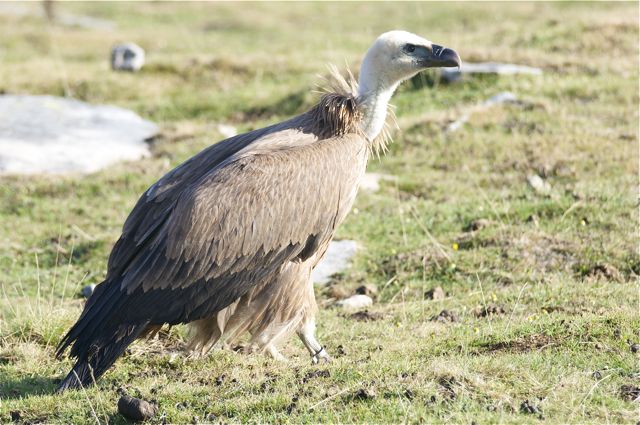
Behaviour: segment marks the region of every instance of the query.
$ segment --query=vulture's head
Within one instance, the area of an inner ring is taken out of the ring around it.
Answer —
[[[361,68],[360,84],[361,88],[360,92],[367,91],[376,91],[395,88],[400,82],[413,76],[426,68],[439,67],[458,67],[462,64],[460,57],[454,50],[435,44],[430,41],[409,32],[396,30],[387,32],[379,36],[367,52]]]

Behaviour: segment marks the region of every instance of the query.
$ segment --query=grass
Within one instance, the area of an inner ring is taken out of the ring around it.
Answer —
[[[115,407],[121,391],[159,403],[160,413],[150,422],[265,422],[630,423],[640,419],[639,403],[630,401],[629,386],[640,386],[639,358],[629,347],[640,342],[638,224],[638,9],[635,3],[346,3],[258,4],[160,3],[78,3],[57,5],[60,12],[92,15],[117,22],[117,30],[91,30],[48,25],[39,16],[0,15],[0,26],[8,28],[0,48],[0,92],[67,95],[95,103],[109,103],[127,107],[160,124],[163,136],[153,144],[154,156],[135,163],[122,163],[90,176],[0,177],[0,422],[125,423]],[[284,365],[259,356],[223,351],[196,360],[180,353],[186,330],[176,327],[155,340],[138,342],[94,388],[57,395],[51,391],[72,363],[53,359],[54,347],[82,309],[81,287],[104,277],[108,253],[137,197],[167,170],[218,139],[216,123],[230,123],[246,131],[306,110],[316,98],[311,91],[329,62],[358,68],[360,57],[376,35],[390,28],[404,28],[456,49],[464,60],[513,62],[543,68],[543,75],[472,78],[456,84],[444,84],[431,72],[404,85],[394,98],[400,129],[387,156],[371,162],[370,171],[394,175],[377,193],[361,193],[338,237],[356,239],[363,247],[348,272],[337,277],[329,289],[319,289],[319,338],[335,358],[330,365],[313,366],[299,341],[289,341],[282,350],[292,361]],[[330,307],[333,294],[352,290],[362,284],[374,285],[379,291],[371,311],[378,320],[364,322]],[[138,42],[148,51],[148,65],[138,74],[117,74],[108,69],[109,46],[124,39]],[[502,90],[512,92],[522,101],[475,112],[458,132],[443,133],[447,124]],[[548,193],[536,193],[525,182],[529,174],[539,174],[552,186]],[[424,294],[440,285],[446,298],[432,301]],[[447,309],[456,321],[431,319]],[[486,226],[468,230],[480,218]]]

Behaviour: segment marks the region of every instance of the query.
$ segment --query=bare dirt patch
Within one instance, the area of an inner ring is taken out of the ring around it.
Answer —
[[[541,232],[525,234],[508,242],[504,251],[506,258],[523,261],[528,266],[535,270],[542,272],[546,272],[570,269],[576,262],[575,248],[571,243]]]
[[[363,310],[352,314],[348,316],[351,319],[358,321],[365,322],[376,321],[384,319],[384,314],[380,312],[371,312],[367,310]]]
[[[532,334],[512,340],[486,344],[482,345],[482,351],[490,353],[505,351],[515,353],[523,353],[535,350],[542,350],[558,344],[559,343],[558,338],[543,334]]]

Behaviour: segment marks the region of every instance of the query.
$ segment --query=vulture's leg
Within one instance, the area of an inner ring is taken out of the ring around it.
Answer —
[[[282,362],[286,362],[289,360],[283,355],[282,355],[274,344],[270,344],[265,347],[266,352],[274,359],[274,360]]]
[[[312,363],[315,364],[322,360],[325,364],[332,360],[322,345],[316,340],[315,335],[316,326],[314,319],[309,319],[303,323],[297,333],[303,343],[309,351],[312,357]]]

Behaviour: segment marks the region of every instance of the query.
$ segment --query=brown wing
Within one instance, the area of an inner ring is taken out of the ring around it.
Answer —
[[[86,309],[81,318],[132,324],[144,322],[153,323],[182,323],[208,316],[223,308],[245,293],[253,285],[275,272],[288,261],[307,258],[332,237],[335,228],[350,206],[345,200],[351,195],[366,161],[366,143],[362,138],[350,135],[311,143],[307,141],[296,147],[286,143],[270,150],[260,144],[254,149],[240,150],[198,178],[187,179],[169,189],[178,196],[172,199],[152,187],[149,192],[153,207],[142,215],[147,203],[138,203],[132,215],[140,216],[137,227],[128,219],[123,237],[117,244],[111,257],[107,280],[99,286]],[[190,167],[198,170],[200,166],[196,161]]]

